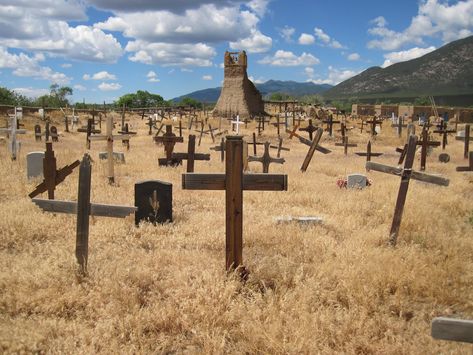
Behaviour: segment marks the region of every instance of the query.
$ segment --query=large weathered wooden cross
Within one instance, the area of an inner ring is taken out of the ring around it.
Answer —
[[[9,118],[9,122],[10,124],[8,128],[0,128],[0,132],[8,133],[9,138],[8,145],[11,155],[11,160],[16,160],[19,151],[22,144],[17,140],[17,134],[25,134],[27,130],[23,129],[18,129],[18,120],[17,115],[15,110],[15,115],[11,115]]]
[[[279,174],[243,174],[243,140],[241,136],[227,136],[226,147],[226,171],[222,174],[206,174],[188,173],[182,175],[182,185],[183,189],[194,190],[225,190],[226,194],[226,269],[230,270],[242,267],[243,275],[244,273],[242,254],[243,242],[243,191],[287,191],[287,175]]]
[[[405,161],[403,168],[397,167],[393,167],[373,162],[366,162],[366,170],[373,170],[390,174],[396,175],[401,177],[401,182],[396,203],[393,219],[391,227],[389,240],[390,244],[394,246],[396,245],[402,218],[403,212],[408,190],[409,184],[411,178],[417,180],[443,186],[448,186],[449,180],[445,178],[412,170],[417,142],[417,137],[412,134],[409,139]]]
[[[366,162],[371,161],[371,157],[374,157],[383,155],[383,153],[380,153],[372,152],[371,147],[371,141],[368,141],[367,146],[367,151],[365,152],[355,152],[356,155],[361,156],[366,156]]]
[[[187,160],[187,167],[186,172],[190,173],[194,172],[194,166],[195,160],[203,160],[210,161],[210,154],[199,153],[195,153],[195,147],[196,135],[189,135],[188,146],[188,153],[172,153],[172,160],[178,161]]]
[[[301,171],[304,172],[306,171],[315,151],[316,150],[324,154],[332,153],[330,150],[319,145],[319,142],[321,138],[324,130],[320,127],[317,131],[313,141],[307,140],[306,138],[302,137],[296,133],[298,126],[296,125],[292,131],[286,129],[286,132],[290,134],[289,138],[290,140],[294,136],[298,138],[300,142],[310,147],[305,158],[303,163],[301,167]]]
[[[422,140],[417,142],[416,144],[421,146],[421,163],[420,170],[423,171],[426,169],[426,165],[428,146],[433,147],[440,146],[440,142],[434,141],[430,141],[429,139],[429,135],[428,130],[423,130],[422,133]]]
[[[465,159],[468,158],[469,150],[469,142],[473,140],[473,137],[470,136],[470,125],[468,124],[466,125],[465,126],[465,135],[464,137],[458,136],[456,136],[456,140],[463,140],[464,142],[464,157]]]
[[[89,228],[89,216],[97,216],[123,218],[136,211],[138,209],[133,206],[124,206],[90,203],[91,187],[91,171],[90,156],[85,154],[80,165],[79,172],[78,193],[78,197],[77,201],[48,200],[42,199],[33,199],[31,200],[43,210],[48,212],[74,214],[77,214],[76,242],[76,246],[75,253],[77,261],[80,267],[80,272],[84,274],[87,272],[88,250]]]
[[[54,199],[54,192],[57,185],[64,181],[67,176],[71,174],[76,167],[79,166],[80,162],[79,160],[74,161],[73,163],[62,168],[58,170],[56,168],[56,160],[52,146],[52,142],[46,142],[46,151],[43,160],[43,174],[44,178],[43,182],[38,185],[29,195],[30,198],[34,198],[41,193],[48,191],[48,199]]]
[[[110,114],[107,118],[106,131],[106,135],[91,135],[89,138],[90,141],[107,141],[107,154],[108,176],[109,184],[113,184],[115,182],[114,169],[113,146],[114,140],[129,140],[132,136],[123,134],[117,135],[113,135],[113,118]]]
[[[166,159],[158,159],[159,165],[164,166],[180,164],[181,161],[173,161],[172,156],[173,151],[176,143],[181,143],[184,141],[183,137],[177,137],[172,131],[172,125],[166,125],[166,133],[162,136],[155,136],[154,139],[155,142],[163,144],[166,155]]]
[[[263,173],[269,173],[269,165],[272,163],[284,164],[285,160],[284,158],[275,158],[271,157],[269,152],[270,142],[265,142],[264,145],[264,152],[262,156],[256,156],[256,155],[248,157],[248,162],[259,162],[262,164],[263,168]]]

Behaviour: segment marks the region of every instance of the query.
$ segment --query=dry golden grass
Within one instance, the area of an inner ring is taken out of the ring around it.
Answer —
[[[386,245],[400,178],[372,171],[373,186],[364,190],[339,190],[335,180],[348,173],[364,171],[364,158],[355,156],[352,152],[365,149],[368,135],[352,131],[349,137],[360,146],[351,149],[348,157],[325,136],[323,144],[334,151],[326,157],[316,152],[307,173],[298,171],[308,148],[295,141],[284,141],[291,149],[283,166],[271,164],[270,171],[289,174],[289,192],[244,192],[244,261],[251,274],[246,284],[224,273],[224,191],[182,191],[181,176],[186,167],[159,168],[156,159],[164,155],[163,148],[154,145],[143,121],[137,116],[130,121],[140,134],[131,140],[131,149],[126,154],[126,165],[116,165],[116,186],[109,186],[106,177],[106,164],[98,160],[98,152],[104,150],[104,142],[93,142],[91,152],[93,159],[92,202],[133,205],[134,182],[150,179],[169,181],[174,185],[174,223],[155,227],[147,224],[135,229],[133,219],[90,218],[89,277],[81,278],[77,275],[74,251],[76,220],[70,215],[43,213],[26,197],[36,184],[26,181],[25,152],[44,149],[44,143],[35,143],[31,128],[36,119],[28,120],[29,135],[20,137],[23,145],[19,161],[11,162],[5,146],[0,146],[0,352],[9,353],[324,353],[393,354],[471,353],[471,345],[432,340],[430,333],[430,320],[439,314],[473,319],[473,179],[471,174],[455,172],[455,166],[467,164],[462,157],[462,144],[451,137],[447,150],[453,160],[447,165],[438,162],[438,148],[428,160],[427,170],[450,178],[450,186],[446,188],[411,181],[397,248]],[[81,158],[85,150],[85,134],[64,134],[54,146],[59,167]],[[372,149],[387,153],[374,161],[395,165],[398,157],[392,149],[403,144],[390,129],[385,128]],[[273,218],[284,215],[315,215],[324,217],[324,224],[315,226],[276,225]],[[56,199],[77,199],[77,170],[56,189]],[[218,152],[212,152],[211,162],[196,162],[196,172],[223,172]],[[208,152],[211,138],[204,138],[198,152]],[[260,171],[260,164],[250,163],[251,171]],[[175,151],[185,151],[187,143],[177,145]],[[265,132],[274,140],[275,128]],[[124,151],[117,143],[116,150]]]

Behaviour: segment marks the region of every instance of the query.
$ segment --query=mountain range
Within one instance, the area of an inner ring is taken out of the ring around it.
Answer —
[[[333,87],[327,84],[319,85],[309,82],[300,83],[292,81],[282,81],[270,80],[256,86],[263,96],[267,97],[273,93],[282,93],[297,97],[305,95],[320,94],[327,100],[348,99],[362,99],[413,98],[423,96],[451,96],[466,97],[469,104],[473,104],[473,35],[447,44],[425,55],[415,59],[391,65],[385,68],[377,67],[372,67],[353,77]],[[192,92],[172,100],[178,102],[185,97],[190,97],[203,102],[216,102],[220,94],[221,87]]]

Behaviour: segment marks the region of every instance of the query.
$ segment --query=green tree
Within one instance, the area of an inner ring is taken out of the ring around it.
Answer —
[[[203,108],[202,107],[202,103],[199,101],[195,99],[189,97],[185,97],[180,101],[180,105],[185,106],[189,106],[199,109]]]
[[[414,105],[419,106],[429,106],[431,105],[430,100],[427,96],[420,96],[422,97],[417,97],[414,101]]]
[[[129,93],[122,96],[116,101],[116,105],[120,107],[124,105],[131,108],[153,107],[160,106],[167,106],[167,102],[163,98],[163,97],[157,94],[152,94],[147,91],[139,90],[135,93]]]

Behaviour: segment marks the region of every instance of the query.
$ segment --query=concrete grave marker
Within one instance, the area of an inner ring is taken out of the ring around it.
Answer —
[[[45,155],[44,152],[38,152],[40,151],[36,152],[31,152],[26,155],[27,165],[27,178],[30,179],[43,176],[43,160]]]
[[[135,184],[135,205],[138,209],[135,215],[135,224],[137,225],[142,221],[147,221],[154,224],[160,223],[171,222],[173,221],[172,214],[172,185],[173,184],[157,180],[152,180],[148,181],[143,181]]]
[[[359,174],[351,174],[347,176],[347,188],[353,188],[364,189],[367,185],[367,178],[365,175]]]

